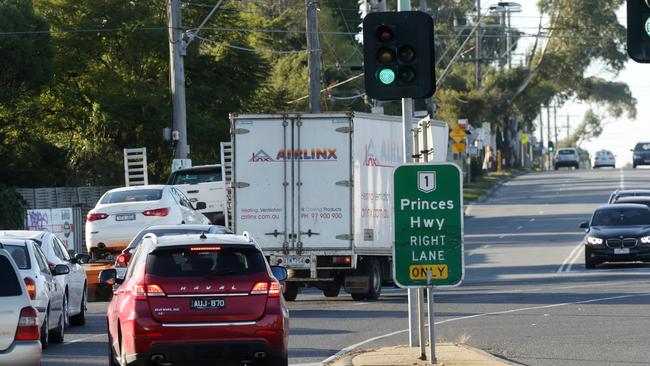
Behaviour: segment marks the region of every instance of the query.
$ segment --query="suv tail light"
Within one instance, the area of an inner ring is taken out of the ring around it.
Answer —
[[[131,254],[127,252],[123,252],[125,253],[121,253],[116,259],[115,263],[115,267],[126,267],[128,264],[131,258]]]
[[[40,340],[40,332],[37,312],[32,306],[26,307],[21,310],[17,328],[15,336],[15,341],[25,341]]]
[[[169,211],[169,208],[158,208],[160,209],[145,210],[143,213],[144,216],[159,216],[163,217],[168,215]]]
[[[154,284],[146,285],[139,284],[134,286],[132,293],[135,300],[143,300],[149,297],[163,297],[167,295],[165,293],[159,285]]]
[[[101,220],[105,219],[109,217],[109,215],[104,213],[88,213],[87,216],[87,221],[90,222],[94,221]]]
[[[24,277],[24,282],[30,298],[32,300],[34,300],[36,296],[36,284],[34,280],[29,277]]]
[[[271,281],[269,287],[269,282],[259,282],[254,285],[250,293],[252,295],[258,295],[265,294],[269,297],[279,297],[281,294],[280,286],[279,282],[275,281]]]

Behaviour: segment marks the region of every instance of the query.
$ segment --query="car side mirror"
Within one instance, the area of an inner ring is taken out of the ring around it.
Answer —
[[[589,222],[585,222],[587,221],[580,223],[580,226],[578,226],[582,229],[588,229],[589,227]]]
[[[207,206],[205,202],[196,202],[195,205],[195,210],[202,210],[207,208]]]
[[[77,253],[73,258],[73,262],[75,262],[79,264],[84,264],[89,263],[91,258],[89,255],[81,253]]]
[[[65,275],[71,272],[68,266],[64,264],[60,264],[55,266],[53,271],[52,272],[53,275],[56,276]]]
[[[277,280],[281,282],[286,280],[288,276],[287,270],[285,267],[279,266],[271,266],[271,270],[273,275]]]
[[[106,269],[101,271],[99,275],[99,283],[105,285],[112,286],[116,284],[121,284],[123,281],[123,279],[118,278],[116,270],[113,268],[109,268],[111,269]]]

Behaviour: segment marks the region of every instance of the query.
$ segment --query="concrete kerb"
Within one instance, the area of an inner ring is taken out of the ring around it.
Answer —
[[[419,360],[419,348],[411,348],[402,344],[402,346],[386,347],[373,349],[359,350],[342,356],[325,365],[328,366],[425,366],[432,365],[429,360]],[[511,361],[491,354],[482,350],[464,344],[448,343],[440,343],[436,345],[436,354],[438,359],[435,365],[458,366],[519,366],[522,365]]]

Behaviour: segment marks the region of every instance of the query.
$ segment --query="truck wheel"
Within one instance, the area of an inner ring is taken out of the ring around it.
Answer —
[[[288,301],[295,301],[299,292],[299,287],[297,284],[293,283],[286,283],[284,287],[283,295],[285,300]]]
[[[339,295],[341,287],[341,283],[339,281],[335,281],[335,282],[330,283],[325,287],[323,289],[323,293],[325,297],[336,297]]]
[[[372,259],[369,263],[368,273],[369,275],[369,289],[368,293],[366,297],[369,300],[376,300],[380,297],[382,284],[382,275],[380,262],[376,259]]]

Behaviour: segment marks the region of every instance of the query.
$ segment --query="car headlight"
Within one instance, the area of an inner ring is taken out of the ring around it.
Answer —
[[[650,236],[646,236],[641,238],[641,242],[644,244],[650,244]]]
[[[587,239],[587,243],[590,244],[595,245],[599,245],[603,243],[603,239],[601,238],[589,236]],[[650,240],[650,237],[647,238]]]

